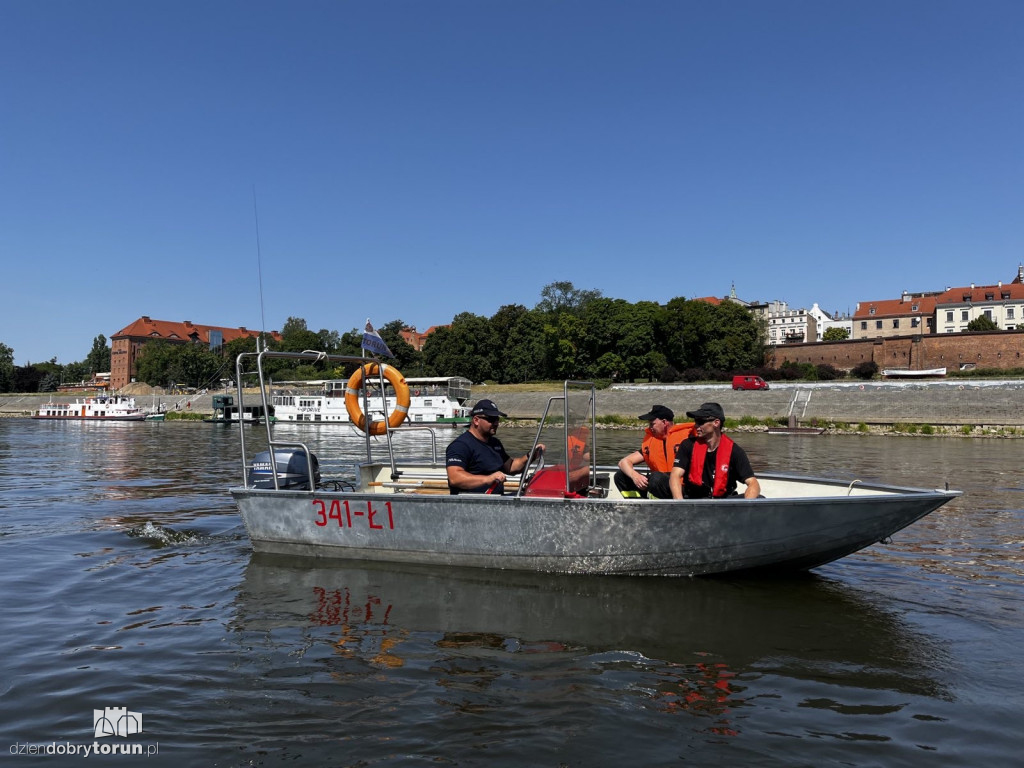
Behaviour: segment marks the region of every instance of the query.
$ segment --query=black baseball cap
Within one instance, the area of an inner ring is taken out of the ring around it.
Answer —
[[[493,417],[503,417],[507,418],[507,414],[500,411],[491,399],[482,399],[475,404],[472,409],[470,415],[472,416],[481,415]]]
[[[645,421],[650,421],[657,418],[664,419],[670,421],[674,421],[674,414],[672,410],[665,406],[656,404],[652,406],[650,412],[639,416],[638,418]]]
[[[699,408],[693,411],[687,411],[687,416],[693,419],[697,422],[705,422],[717,419],[724,423],[725,417],[723,408],[717,403],[712,402],[708,402],[702,404]]]

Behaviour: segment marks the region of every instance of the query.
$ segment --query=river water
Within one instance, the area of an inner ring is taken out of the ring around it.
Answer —
[[[671,766],[952,766],[1021,764],[1020,724],[1024,718],[1024,604],[1022,442],[1013,440],[738,434],[757,468],[963,489],[965,495],[882,544],[803,576],[780,578],[661,579],[560,576],[255,557],[226,489],[241,476],[236,428],[178,423],[89,424],[0,419],[0,612],[2,616],[0,710],[5,761],[79,766],[86,746],[97,751],[87,759],[99,765],[336,766]],[[335,435],[321,455],[327,473],[351,471],[362,441],[342,434],[348,428],[309,426],[293,436]],[[142,718],[142,733],[94,738],[94,711],[122,707]],[[600,431],[598,460],[609,463],[636,445],[638,432]],[[533,434],[503,427],[505,445],[522,450]],[[144,749],[142,758],[108,753],[131,745]]]

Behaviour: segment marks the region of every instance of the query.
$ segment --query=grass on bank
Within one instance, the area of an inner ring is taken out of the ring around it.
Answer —
[[[172,421],[180,420],[185,421],[201,421],[209,416],[206,414],[190,411],[170,411],[165,413],[165,421]]]

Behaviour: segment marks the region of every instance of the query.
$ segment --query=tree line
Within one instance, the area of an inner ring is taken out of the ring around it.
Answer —
[[[56,356],[47,362],[15,366],[15,350],[4,343],[0,343],[0,392],[54,392],[61,383],[75,383],[90,381],[96,373],[110,372],[110,348],[104,335],[98,335],[94,340],[90,351],[83,360],[62,365],[58,363]]]
[[[694,381],[727,380],[735,373],[756,374],[768,379],[830,379],[845,376],[845,372],[826,366],[787,364],[777,370],[765,367],[767,333],[762,320],[737,303],[726,301],[717,304],[677,297],[662,305],[651,301],[631,302],[602,295],[601,291],[577,289],[570,281],[545,285],[535,307],[506,304],[489,317],[466,312],[455,316],[450,325],[437,328],[426,340],[422,350],[416,350],[400,336],[407,324],[396,318],[377,329],[395,356],[394,365],[407,376],[463,376],[475,382],[518,383],[547,380],[578,379],[601,381]],[[144,346],[136,361],[136,379],[154,386],[212,388],[221,380],[234,378],[237,354],[256,350],[255,337],[235,339],[216,351],[201,345],[151,341]],[[97,336],[85,361],[61,366],[52,361],[31,366],[32,373],[13,366],[13,351],[0,343],[0,391],[49,391],[62,381],[80,381],[99,371],[109,371],[110,351],[103,336]],[[332,354],[360,356],[363,331],[310,330],[303,318],[289,317],[282,328],[280,341],[264,336],[266,347],[286,351],[316,350]],[[348,377],[351,367],[326,368],[324,364],[277,360],[265,366],[275,380]],[[865,369],[852,375],[871,376]]]
[[[503,305],[491,317],[465,312],[455,316],[450,325],[437,328],[426,338],[422,350],[416,350],[400,336],[406,325],[400,318],[381,325],[378,331],[395,356],[394,364],[407,376],[458,375],[476,382],[516,383],[565,379],[628,381],[639,379],[671,381],[722,378],[736,371],[761,370],[765,357],[765,330],[761,321],[735,302],[716,304],[676,297],[664,305],[648,301],[632,302],[603,296],[600,291],[578,289],[570,282],[555,282],[543,287],[539,301],[532,309],[519,304]],[[345,355],[360,355],[362,331],[357,328],[343,334],[325,330],[310,331],[302,318],[290,317],[282,329],[282,340],[269,346],[289,351],[312,349]],[[314,364],[294,366],[290,361],[274,361],[273,375],[279,380],[346,376],[351,372],[345,368],[329,372]]]

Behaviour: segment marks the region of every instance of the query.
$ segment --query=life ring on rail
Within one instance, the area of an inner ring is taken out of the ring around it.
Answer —
[[[348,381],[345,392],[345,404],[350,421],[362,431],[366,431],[366,418],[361,409],[358,393],[363,384],[364,376],[378,376],[378,364],[372,363],[362,366],[354,372]],[[393,429],[399,426],[407,417],[410,404],[410,393],[409,388],[402,374],[392,366],[381,364],[380,370],[385,378],[395,390],[396,406],[387,419],[387,426]],[[387,428],[385,422],[373,422],[370,433],[374,435],[384,434]]]

